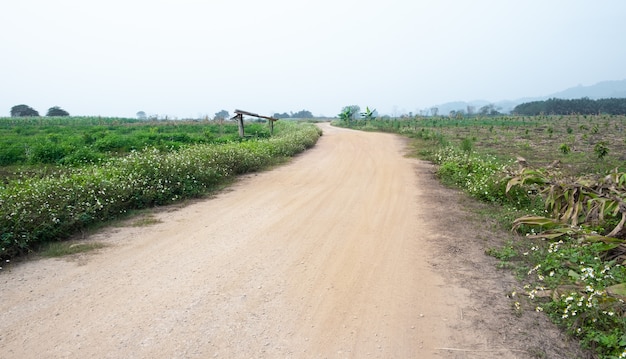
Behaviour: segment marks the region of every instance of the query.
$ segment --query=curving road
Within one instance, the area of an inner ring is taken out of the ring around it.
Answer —
[[[461,351],[444,350],[482,335],[458,323],[463,319],[462,308],[470,306],[468,290],[447,283],[428,261],[433,255],[433,244],[448,218],[433,216],[435,204],[428,202],[428,188],[418,172],[423,163],[404,156],[405,141],[394,135],[351,131],[322,124],[324,134],[316,146],[286,165],[267,172],[246,176],[229,189],[212,198],[156,213],[159,224],[109,228],[88,238],[109,244],[95,253],[61,259],[38,260],[16,265],[0,273],[0,358],[396,358],[465,357]],[[492,357],[515,357],[510,351],[497,351]]]

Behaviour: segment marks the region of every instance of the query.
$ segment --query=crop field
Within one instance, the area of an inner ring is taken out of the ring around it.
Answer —
[[[558,160],[563,174],[576,175],[595,173],[604,173],[615,168],[626,171],[626,116],[593,115],[574,115],[572,116],[511,116],[458,119],[454,118],[437,118],[379,121],[353,121],[350,127],[368,130],[374,129],[401,133],[419,139],[432,140],[433,145],[450,145],[458,147],[464,146],[482,154],[493,156],[502,162],[509,162],[521,157],[527,160],[532,166],[546,166]]]
[[[20,165],[67,165],[74,166],[99,162],[113,156],[123,156],[134,150],[140,150],[149,147],[165,151],[175,150],[188,145],[239,141],[237,124],[231,121],[225,121],[221,124],[213,121],[149,121],[133,119],[89,117],[62,117],[52,118],[29,117],[25,118],[0,118],[0,167]],[[262,123],[248,123],[245,132],[255,138],[269,138],[269,127]]]
[[[444,183],[461,189],[474,198],[490,204],[487,216],[513,231],[510,239],[498,247],[488,249],[485,253],[498,259],[500,268],[513,270],[523,286],[510,292],[512,311],[521,316],[526,311],[544,312],[565,331],[600,358],[626,358],[626,132],[626,116],[596,115],[574,115],[570,116],[540,116],[532,117],[510,116],[487,118],[417,118],[381,120],[340,120],[337,125],[358,129],[399,133],[414,139],[414,146],[420,156],[438,165],[437,174]]]
[[[0,168],[4,174],[0,183],[0,258],[6,259],[29,252],[40,244],[63,239],[93,224],[114,218],[132,210],[175,202],[182,199],[200,196],[228,181],[234,175],[256,171],[280,162],[314,145],[321,133],[313,124],[280,121],[276,124],[274,136],[270,136],[266,123],[247,123],[246,134],[253,134],[242,139],[232,133],[237,131],[237,125],[169,121],[147,122],[119,119],[81,118],[45,119],[31,118],[27,119],[1,119],[2,142],[0,149],[5,150],[4,160],[11,164]]]

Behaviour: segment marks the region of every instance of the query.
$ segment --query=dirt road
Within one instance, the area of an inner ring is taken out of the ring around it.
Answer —
[[[323,125],[324,135],[315,147],[288,164],[262,174],[248,176],[214,198],[156,212],[159,224],[110,228],[87,238],[109,244],[95,253],[61,259],[36,260],[13,266],[0,272],[0,358],[472,358],[533,358],[532,348],[558,357],[565,352],[549,340],[561,341],[557,331],[541,332],[542,344],[518,327],[520,320],[511,314],[511,300],[504,295],[516,284],[496,276],[493,264],[471,240],[474,229],[468,228],[456,202],[459,197],[435,183],[429,164],[405,157],[405,141],[394,135],[355,132]]]

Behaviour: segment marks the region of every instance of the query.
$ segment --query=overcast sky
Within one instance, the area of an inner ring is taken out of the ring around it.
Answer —
[[[376,108],[381,114],[408,113],[449,101],[482,99],[492,101],[550,94],[577,85],[591,85],[601,81],[626,79],[626,1],[615,0],[295,0],[2,0],[0,11],[0,116],[8,116],[12,105],[27,104],[44,115],[51,106],[59,106],[74,115],[134,117],[138,111],[181,118],[211,116],[218,111],[240,109],[265,114],[306,109],[317,115],[335,116],[346,105]]]

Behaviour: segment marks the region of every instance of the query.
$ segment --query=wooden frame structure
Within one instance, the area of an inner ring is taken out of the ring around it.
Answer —
[[[244,128],[243,115],[250,116],[269,120],[270,134],[273,135],[274,122],[278,120],[277,118],[266,116],[260,115],[253,113],[241,110],[235,110],[236,115],[230,119],[236,119],[238,123],[239,132],[239,136],[243,138],[245,135]]]

